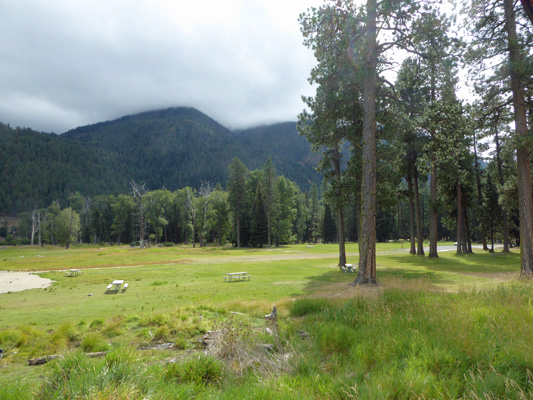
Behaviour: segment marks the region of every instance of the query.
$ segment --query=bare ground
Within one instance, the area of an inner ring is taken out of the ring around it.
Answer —
[[[22,272],[0,271],[0,293],[5,293],[22,291],[28,289],[45,288],[51,285],[53,281],[28,272]]]

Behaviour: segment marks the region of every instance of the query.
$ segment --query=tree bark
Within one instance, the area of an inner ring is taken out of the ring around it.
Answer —
[[[465,241],[468,255],[473,253],[472,248],[471,234],[470,233],[468,216],[467,209],[466,200],[465,202],[463,197],[463,216],[465,224],[465,230],[464,228],[465,237]]]
[[[456,220],[456,242],[457,244],[456,249],[456,255],[463,255],[463,232],[464,222],[463,217],[462,194],[462,189],[460,183],[456,183],[456,193],[457,197],[456,202],[457,213]]]
[[[39,211],[38,216],[38,224],[39,228],[38,233],[38,245],[42,247],[43,245],[41,231],[41,214]]]
[[[477,151],[476,137],[475,132],[473,136],[474,140],[474,153],[475,165],[476,181],[479,207],[482,207],[483,200],[482,193],[481,179]],[[481,212],[481,210],[478,214],[478,222],[480,226],[480,232],[482,245],[484,251],[488,250],[486,238],[486,234],[484,224],[479,221]]]
[[[345,242],[345,233],[344,218],[343,207],[339,205],[337,212],[337,230],[339,246],[339,266],[343,266],[346,265],[347,257],[346,259]]]
[[[37,227],[36,216],[36,212],[34,211],[32,211],[32,222],[31,239],[31,244],[33,247],[34,243],[34,238],[36,231]]]
[[[429,253],[428,257],[438,257],[437,246],[437,229],[438,213],[436,208],[437,196],[437,168],[436,155],[433,153],[431,156],[431,176],[430,197],[431,201],[430,212],[430,246]]]
[[[420,202],[420,196],[418,178],[418,171],[415,165],[414,170],[414,186],[415,202],[416,218],[417,240],[417,255],[424,256],[424,240],[422,220]]]
[[[503,242],[503,253],[510,253],[509,244],[509,233],[508,218],[507,211],[502,207],[502,220]],[[501,148],[498,134],[496,131],[495,137],[496,153],[496,157],[499,183],[502,187],[504,184],[504,180],[502,162],[500,155]],[[492,242],[492,251],[494,251],[494,247]],[[491,233],[492,239],[493,241],[493,233]]]
[[[513,102],[515,126],[515,131],[517,143],[518,196],[519,207],[520,229],[521,269],[521,276],[530,278],[533,277],[533,199],[530,160],[530,142],[528,138],[528,129],[527,125],[524,87],[517,70],[521,61],[521,57],[514,16],[514,0],[504,0],[505,16],[505,26],[508,36],[509,53],[511,84],[513,96]]]
[[[342,203],[343,195],[342,189],[341,180],[340,155],[338,142],[336,142],[334,148],[334,162],[335,172],[336,178],[338,182],[337,189],[337,234],[339,246],[339,267],[346,265],[345,234],[345,227],[344,220],[343,207]]]
[[[376,92],[377,58],[376,7],[377,8],[376,0],[367,0],[366,52],[365,79],[363,86],[363,140],[362,193],[361,232],[359,243],[360,253],[358,274],[352,285],[377,284],[376,269],[376,194],[377,184],[376,113]]]
[[[410,240],[410,254],[415,255],[416,253],[415,217],[414,218],[415,213],[414,206],[414,197],[413,188],[412,169],[410,165],[408,167],[407,181],[408,187],[409,216]]]

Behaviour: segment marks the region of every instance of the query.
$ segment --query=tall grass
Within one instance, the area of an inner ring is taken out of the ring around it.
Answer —
[[[6,355],[0,362],[0,399],[166,399],[170,398],[235,399],[515,399],[533,398],[533,352],[530,343],[533,332],[533,286],[527,282],[499,279],[501,273],[511,274],[517,255],[492,257],[484,254],[461,257],[445,254],[437,260],[429,260],[390,250],[391,255],[381,256],[378,275],[383,286],[371,289],[352,288],[347,285],[355,277],[339,273],[335,265],[321,259],[268,261],[268,254],[306,251],[326,254],[334,248],[304,245],[254,253],[265,257],[264,262],[247,262],[245,269],[238,263],[147,267],[119,270],[135,289],[119,295],[105,295],[92,289],[106,284],[115,272],[94,269],[75,279],[64,278],[62,273],[49,273],[58,279],[51,290],[2,295],[4,328],[0,329],[0,344]],[[252,281],[233,285],[223,284],[222,274],[231,270],[252,270]],[[28,367],[26,359],[56,353],[64,357],[40,367]],[[131,256],[130,250],[107,248],[87,257]],[[189,249],[164,248],[151,254],[163,258],[188,253]],[[198,342],[207,331],[213,331],[218,342],[205,349]],[[278,324],[266,324],[264,317],[275,304],[278,308]],[[213,249],[213,257],[229,252],[232,257],[247,255],[247,251]],[[62,310],[55,319],[40,320],[46,310]],[[84,352],[110,351],[104,358],[88,358]],[[22,309],[26,314],[15,323],[10,318]],[[162,350],[153,347],[174,342]]]
[[[314,340],[302,344],[303,351],[310,356],[301,359],[298,369],[302,375],[314,374],[319,364],[321,374],[326,373],[331,381],[337,380],[347,393],[359,398],[533,398],[532,376],[533,366],[533,351],[528,342],[533,333],[533,310],[530,305],[531,289],[528,285],[500,286],[491,290],[454,293],[430,293],[422,291],[387,290],[379,297],[357,297],[338,307],[323,307],[319,312],[308,313],[302,324]]]
[[[396,399],[422,398],[461,399],[533,399],[533,351],[529,343],[533,334],[533,292],[530,284],[514,283],[481,290],[461,290],[454,293],[411,289],[381,288],[377,296],[358,290],[351,299],[308,298],[293,301],[289,317],[281,315],[270,336],[257,318],[243,316],[209,320],[218,341],[207,354],[183,344],[183,336],[171,336],[180,344],[169,352],[181,354],[175,363],[147,361],[150,356],[130,346],[117,346],[103,359],[90,359],[80,352],[74,352],[44,367],[46,378],[36,387],[9,384],[0,390],[0,397],[8,399],[30,398],[47,399],[78,398],[97,399],[188,398],[291,399],[295,398],[362,399],[373,398]],[[168,315],[154,314],[152,319],[122,318],[97,324],[99,332],[84,324],[77,328],[67,324],[49,335],[74,340],[85,351],[97,349],[98,344],[106,344],[105,327],[118,321],[124,325],[120,330],[168,329],[179,322],[194,324],[194,309],[177,311]],[[1,340],[14,346],[22,342],[20,336],[31,334],[31,328],[24,332],[9,330],[2,332]],[[75,329],[88,329],[84,334]]]

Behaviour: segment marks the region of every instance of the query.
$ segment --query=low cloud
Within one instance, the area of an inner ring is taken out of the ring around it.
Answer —
[[[75,2],[64,0],[20,0],[0,3],[0,34],[3,39],[0,44],[0,122],[60,133],[78,126],[116,118],[126,114],[172,106],[194,106],[232,129],[268,123],[296,119],[303,106],[300,96],[312,92],[307,80],[314,61],[311,52],[303,46],[297,20],[298,14],[311,5],[321,5],[322,1],[291,0],[290,5],[283,1],[242,0],[191,2],[180,1],[144,0],[133,2],[127,0]]]

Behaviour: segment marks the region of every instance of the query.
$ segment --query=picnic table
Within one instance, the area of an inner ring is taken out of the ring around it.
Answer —
[[[357,266],[355,266],[351,264],[346,264],[343,268],[344,272],[347,273],[353,272],[357,272]]]
[[[84,273],[83,272],[83,271],[79,269],[70,269],[64,273],[66,274],[64,275],[74,277],[79,275]]]
[[[227,273],[223,280],[226,282],[232,282],[250,280],[251,276],[246,272],[236,272],[232,273]]]
[[[124,282],[124,280],[114,280],[112,283],[112,284],[115,288],[116,291],[119,291],[121,288],[121,286]]]
[[[112,291],[119,292],[121,289],[122,284],[124,283],[124,280],[114,280],[112,283],[107,286],[107,291]],[[123,293],[128,287],[128,283],[125,283],[123,287]]]

